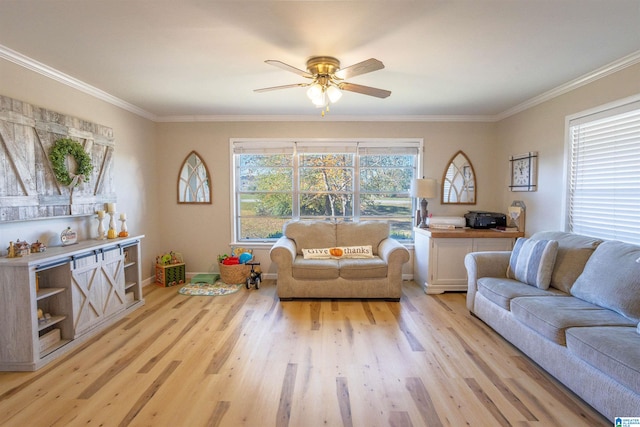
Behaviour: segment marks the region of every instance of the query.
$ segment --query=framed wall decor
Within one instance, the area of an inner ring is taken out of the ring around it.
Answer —
[[[477,194],[477,188],[475,174],[473,166],[467,156],[463,151],[457,151],[450,160],[443,174],[441,192],[441,204],[476,204]]]
[[[538,152],[530,152],[519,155],[511,156],[510,160],[511,172],[511,179],[510,190],[515,192],[530,191],[537,191],[537,164]]]
[[[210,183],[210,177],[207,166],[201,156],[193,150],[185,159],[181,167],[178,178],[178,197],[177,199],[179,204],[212,204],[212,195]]]
[[[64,114],[1,95],[0,97],[0,222],[22,221],[69,216],[91,216],[106,203],[117,201],[113,179],[115,141],[112,128]]]

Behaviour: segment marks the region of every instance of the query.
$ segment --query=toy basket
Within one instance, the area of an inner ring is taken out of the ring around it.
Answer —
[[[245,283],[250,274],[251,269],[249,265],[244,264],[226,265],[219,262],[220,276],[222,281],[227,284],[240,284]]]

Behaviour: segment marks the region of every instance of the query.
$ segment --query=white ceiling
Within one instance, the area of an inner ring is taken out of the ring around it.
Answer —
[[[351,78],[350,82],[391,90],[393,94],[385,100],[348,92],[333,106],[328,117],[382,116],[409,117],[440,116],[473,116],[496,117],[530,100],[609,65],[640,61],[640,0],[370,0],[346,1],[78,0],[0,0],[0,45],[2,57],[43,64],[136,107],[155,120],[223,116],[319,116],[302,87],[256,94],[253,89],[306,81],[301,77],[264,63],[268,59],[277,59],[304,70],[307,57],[319,55],[337,56],[343,67],[374,57],[384,62],[386,69]]]

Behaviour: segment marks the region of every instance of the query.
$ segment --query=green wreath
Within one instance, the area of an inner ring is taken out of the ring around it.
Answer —
[[[65,185],[70,185],[74,183],[74,179],[70,174],[65,164],[65,160],[68,155],[73,156],[77,164],[77,170],[75,176],[82,176],[81,181],[76,181],[75,185],[78,185],[80,182],[89,180],[89,175],[93,169],[90,156],[79,143],[67,138],[63,138],[55,141],[50,153],[50,159],[55,177],[61,183]]]

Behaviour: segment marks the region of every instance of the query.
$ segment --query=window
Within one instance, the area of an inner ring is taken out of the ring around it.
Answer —
[[[640,228],[638,224],[638,214],[640,210],[640,123],[640,98],[626,100],[615,106],[609,106],[600,110],[568,119],[568,136],[569,148],[567,214],[568,226],[569,231],[596,237],[620,240],[632,243],[640,243]]]
[[[235,242],[256,242],[276,240],[281,235],[283,224],[290,219],[329,219],[346,221],[371,220],[386,220],[391,223],[392,235],[399,240],[412,240],[414,202],[409,193],[410,181],[416,176],[419,164],[422,142],[415,140],[329,141],[244,141],[232,141],[234,209],[233,214]]]

